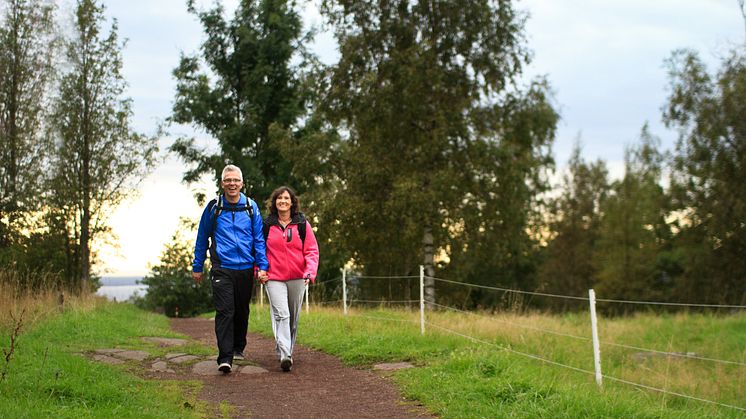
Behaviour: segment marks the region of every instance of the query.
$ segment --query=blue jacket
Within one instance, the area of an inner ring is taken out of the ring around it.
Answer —
[[[257,264],[261,270],[268,270],[269,264],[266,255],[266,249],[263,231],[262,217],[255,201],[250,201],[253,211],[253,216],[250,220],[247,211],[238,211],[222,210],[215,223],[214,239],[210,244],[210,233],[213,227],[213,219],[217,205],[208,204],[203,212],[200,222],[195,247],[193,266],[193,272],[202,272],[209,244],[212,266],[236,270],[252,269]],[[246,207],[247,198],[242,192],[238,203],[234,205],[223,199],[224,206]]]

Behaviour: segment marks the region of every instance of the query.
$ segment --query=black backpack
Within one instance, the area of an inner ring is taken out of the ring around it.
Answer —
[[[251,230],[252,244],[253,242],[253,223],[252,221],[254,212],[251,203],[252,202],[250,198],[246,196],[246,205],[242,206],[234,205],[236,206],[226,206],[224,203],[224,198],[222,194],[208,202],[208,211],[212,211],[213,207],[215,210],[212,219],[209,236],[211,244],[210,248],[214,248],[214,257],[218,260],[217,246],[214,237],[218,216],[224,211],[237,212],[246,212],[249,218],[249,225]],[[252,254],[254,253],[252,245]]]

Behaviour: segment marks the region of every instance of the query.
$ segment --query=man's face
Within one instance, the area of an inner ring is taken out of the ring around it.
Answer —
[[[222,180],[222,187],[225,193],[227,199],[233,202],[239,198],[240,198],[240,192],[242,188],[243,184],[241,177],[238,172],[229,171],[225,173],[225,174]]]

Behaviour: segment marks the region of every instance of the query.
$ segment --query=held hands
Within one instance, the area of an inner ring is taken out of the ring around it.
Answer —
[[[258,280],[261,284],[265,284],[268,282],[269,278],[268,274],[267,272],[263,270],[260,270],[259,269],[257,278]]]
[[[194,280],[197,284],[200,284],[203,278],[203,273],[201,272],[192,272],[192,276]]]

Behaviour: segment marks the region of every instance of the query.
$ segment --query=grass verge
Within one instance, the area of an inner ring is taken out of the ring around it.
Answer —
[[[92,361],[83,354],[96,349],[110,348],[143,349],[156,356],[162,355],[167,350],[141,340],[142,336],[177,337],[169,328],[168,321],[164,316],[145,312],[129,304],[119,304],[91,298],[85,305],[67,305],[64,311],[48,315],[32,324],[18,335],[16,347],[7,369],[7,375],[0,385],[0,416],[17,418],[32,417],[84,418],[93,417],[143,418],[205,417],[208,407],[196,399],[201,383],[192,381],[153,381],[139,378],[130,370],[136,367],[131,364],[112,366]],[[12,331],[3,326],[0,330],[0,346],[6,349]]]
[[[368,367],[375,363],[407,361],[418,366],[391,374],[405,397],[421,401],[430,411],[443,418],[501,417],[663,417],[672,418],[717,417],[731,418],[743,417],[744,411],[643,389],[607,379],[601,389],[596,385],[593,375],[593,360],[588,319],[581,315],[556,316],[546,315],[487,315],[445,312],[427,312],[426,335],[420,335],[419,312],[388,310],[353,310],[346,317],[337,309],[312,307],[311,312],[301,314],[298,339],[300,343],[337,356],[350,366]],[[650,314],[612,320],[604,318],[600,328],[604,374],[636,383],[745,408],[742,397],[746,388],[746,367],[663,355],[643,356],[639,348],[669,351],[678,348],[705,357],[746,363],[746,314],[732,316],[713,316],[694,314],[659,316]],[[250,329],[271,336],[268,311],[265,306],[253,308]],[[540,357],[566,366],[544,362],[531,357]]]

